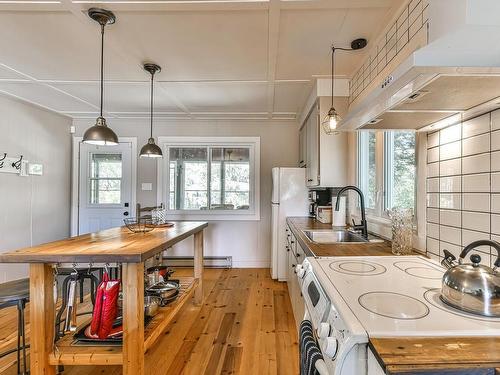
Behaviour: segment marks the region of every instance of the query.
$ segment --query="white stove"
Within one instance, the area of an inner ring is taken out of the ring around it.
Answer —
[[[343,257],[307,258],[297,270],[309,318],[317,332],[317,338],[330,374],[368,374],[367,347],[368,338],[403,336],[500,336],[500,319],[484,317],[465,313],[444,304],[439,298],[442,278],[445,270],[439,263],[421,256],[379,256],[375,257]],[[318,299],[314,289],[320,290]]]

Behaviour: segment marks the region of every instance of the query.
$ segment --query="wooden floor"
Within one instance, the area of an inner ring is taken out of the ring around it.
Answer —
[[[287,290],[286,284],[274,281],[270,278],[269,269],[206,269],[204,279],[205,300],[202,306],[186,305],[180,312],[177,318],[168,328],[153,350],[146,354],[146,373],[158,375],[165,374],[171,375],[180,374],[206,375],[223,374],[298,374],[298,349],[297,334]],[[0,352],[13,345],[16,339],[16,310],[6,309],[0,312]],[[72,375],[108,374],[112,375],[121,374],[121,368],[105,366],[82,366],[80,367],[66,367],[64,373]],[[0,361],[0,375],[16,374],[15,353]],[[180,270],[173,276],[192,275],[192,270]]]

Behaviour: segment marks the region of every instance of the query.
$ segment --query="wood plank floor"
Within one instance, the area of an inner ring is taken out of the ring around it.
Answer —
[[[274,281],[270,278],[269,269],[206,269],[204,279],[204,302],[200,307],[188,303],[180,312],[175,320],[167,329],[156,345],[146,355],[146,373],[171,375],[180,374],[206,375],[223,374],[298,374],[298,346],[296,329],[286,284]],[[11,309],[0,311],[0,353],[7,347],[12,347],[16,338],[16,311]],[[103,374],[117,375],[122,373],[120,367],[89,366],[71,367],[66,366],[64,373],[72,375]],[[16,374],[15,354],[11,354],[8,368],[0,373],[7,375]],[[191,275],[193,270],[178,270],[174,276]]]

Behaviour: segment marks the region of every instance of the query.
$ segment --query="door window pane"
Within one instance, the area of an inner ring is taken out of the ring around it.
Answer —
[[[91,204],[121,204],[122,168],[122,154],[92,154],[90,160],[90,190],[89,188],[90,195],[89,200]]]
[[[415,133],[402,131],[385,132],[385,184],[386,198],[385,209],[391,209],[395,207],[402,208],[414,208],[415,204],[416,159],[415,158]]]
[[[365,196],[366,208],[375,209],[376,205],[376,192],[377,188],[376,175],[376,132],[360,132],[359,135],[358,150],[359,162],[358,175],[359,173],[358,179],[360,183],[360,187]]]

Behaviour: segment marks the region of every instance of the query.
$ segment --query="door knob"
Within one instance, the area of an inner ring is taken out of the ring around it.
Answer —
[[[127,212],[126,210],[123,214],[124,216],[128,216],[129,214],[128,210]]]

